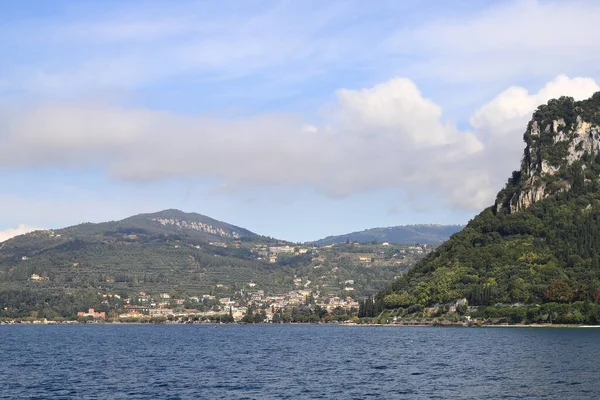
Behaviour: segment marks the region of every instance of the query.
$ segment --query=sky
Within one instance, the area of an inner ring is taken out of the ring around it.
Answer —
[[[600,3],[596,1],[488,1],[380,0],[370,1],[180,1],[108,0],[100,2],[30,0],[3,3],[0,15],[0,191],[0,241],[29,230],[119,219],[140,213],[172,208],[199,213],[270,236],[293,241],[305,241],[375,227],[425,223],[465,224],[483,208],[491,205],[513,170],[518,169],[523,149],[522,137],[533,110],[550,99],[564,95],[584,100],[600,89]]]

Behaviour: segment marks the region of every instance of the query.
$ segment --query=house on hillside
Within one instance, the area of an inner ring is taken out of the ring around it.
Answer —
[[[79,317],[91,317],[95,319],[106,319],[106,315],[105,312],[97,312],[92,308],[90,308],[87,313],[85,312],[78,312],[77,315]]]
[[[144,315],[137,311],[129,311],[125,313],[119,314],[119,318],[142,318],[143,316]]]
[[[44,277],[37,274],[33,273],[29,279],[31,281],[37,282],[44,281],[48,281],[49,279],[48,277]]]
[[[152,316],[166,316],[173,315],[173,310],[169,308],[156,308],[154,309],[150,309],[149,311],[149,315]]]

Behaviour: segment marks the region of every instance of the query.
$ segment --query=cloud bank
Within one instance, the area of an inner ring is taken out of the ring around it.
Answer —
[[[473,210],[488,206],[513,169],[517,168],[523,147],[522,136],[529,118],[537,106],[553,97],[569,95],[579,99],[587,98],[600,88],[593,79],[558,76],[534,94],[521,87],[511,87],[478,109],[470,119],[472,130],[462,130],[444,119],[442,107],[425,97],[414,82],[406,78],[396,78],[361,90],[339,89],[334,102],[323,106],[319,124],[309,124],[300,115],[273,113],[246,118],[226,119],[202,115],[188,116],[149,109],[121,108],[99,103],[48,102],[17,112],[0,108],[0,113],[7,116],[0,132],[0,169],[56,167],[71,168],[100,168],[115,179],[129,181],[154,181],[168,179],[215,181],[224,186],[242,189],[249,186],[311,187],[329,196],[345,196],[369,190],[402,188],[417,205],[425,195],[446,206]]]

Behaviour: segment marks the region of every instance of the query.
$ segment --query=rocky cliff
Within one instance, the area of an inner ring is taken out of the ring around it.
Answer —
[[[207,233],[218,236],[229,238],[237,239],[241,238],[240,234],[236,231],[227,229],[219,228],[213,226],[209,224],[197,221],[188,221],[179,219],[171,218],[152,218],[151,220],[159,223],[164,226],[173,226],[182,229],[194,230]]]
[[[528,125],[524,138],[526,144],[520,170],[513,173],[506,187],[499,193],[493,211],[513,213],[526,209],[533,204],[557,193],[570,190],[575,185],[585,185],[594,179],[598,180],[598,167],[600,163],[600,115],[598,111],[600,104],[600,93],[596,93],[591,99],[575,102],[570,96],[552,100],[537,109]]]
[[[397,316],[411,315],[421,317],[418,310],[445,304],[450,308],[467,298],[469,305],[481,307],[471,317],[509,320],[515,323],[520,321],[600,324],[600,92],[587,100],[576,102],[571,98],[563,97],[538,107],[524,133],[525,148],[520,169],[512,173],[505,188],[499,192],[494,206],[484,209],[460,231],[375,297],[389,309],[403,309],[395,312]]]

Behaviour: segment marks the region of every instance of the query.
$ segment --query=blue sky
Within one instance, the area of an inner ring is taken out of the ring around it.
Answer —
[[[522,149],[521,137],[533,109],[550,98],[562,95],[586,98],[599,89],[600,41],[596,22],[600,16],[600,5],[593,1],[287,1],[118,1],[52,1],[6,2],[0,17],[0,182],[5,188],[0,196],[0,239],[35,228],[55,228],[87,221],[98,222],[169,208],[197,212],[272,236],[299,242],[371,227],[421,223],[464,224],[483,207],[490,205],[512,170],[518,167]]]

